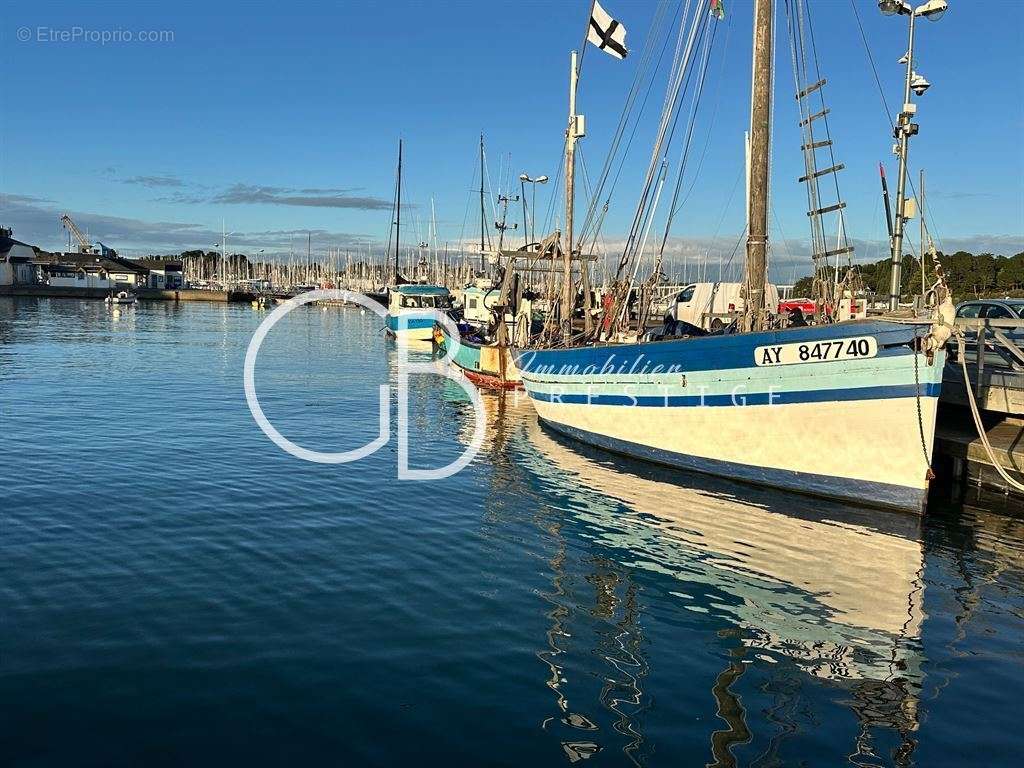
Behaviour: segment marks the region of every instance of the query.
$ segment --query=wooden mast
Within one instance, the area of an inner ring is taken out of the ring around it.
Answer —
[[[773,71],[773,26],[774,0],[754,0],[753,67],[750,130],[750,181],[748,205],[748,234],[746,246],[746,306],[744,316],[744,331],[763,330],[765,323],[765,290],[767,263],[769,172],[772,81]]]

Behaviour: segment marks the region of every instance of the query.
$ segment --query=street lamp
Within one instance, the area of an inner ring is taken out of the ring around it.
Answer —
[[[548,182],[548,176],[542,175],[534,179],[524,172],[520,176],[522,192],[524,221],[524,239],[526,239],[527,222],[526,217],[526,206],[525,183],[531,183],[533,188],[531,208],[533,212],[531,219],[533,225],[530,240],[536,243],[535,230],[536,190],[536,184],[544,184]]]
[[[911,100],[911,91],[920,97],[931,85],[927,79],[914,70],[914,46],[915,18],[922,17],[935,22],[944,14],[948,7],[948,0],[930,0],[914,8],[905,0],[878,0],[879,11],[885,16],[900,15],[908,16],[909,21],[908,46],[906,54],[898,61],[906,66],[902,108],[894,130],[894,136],[899,143],[893,148],[899,159],[899,170],[897,190],[897,208],[891,246],[891,269],[889,311],[898,310],[900,296],[902,251],[904,224],[907,218],[906,191],[909,137],[918,133],[919,125],[911,121],[916,113],[916,106]]]

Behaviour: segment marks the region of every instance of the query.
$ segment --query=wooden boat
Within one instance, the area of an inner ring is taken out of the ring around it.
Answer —
[[[926,325],[869,320],[755,333],[709,336],[644,343],[519,351],[516,358],[522,381],[541,419],[559,432],[612,451],[687,470],[704,472],[796,491],[920,512],[927,494],[930,461],[921,444],[932,445],[945,351],[937,349],[929,360],[918,348],[931,329]]]
[[[570,108],[566,147],[566,258],[558,321],[541,345],[516,351],[515,358],[524,386],[541,419],[560,432],[608,450],[663,464],[800,492],[921,513],[931,474],[930,456],[947,339],[952,325],[952,303],[939,274],[933,320],[914,322],[892,319],[824,323],[816,326],[784,328],[769,321],[764,301],[767,272],[767,215],[772,69],[773,2],[755,0],[753,90],[751,121],[745,311],[734,319],[740,332],[646,341],[641,320],[636,331],[630,331],[630,296],[643,247],[626,245],[613,293],[596,330],[580,339],[573,324],[573,286],[569,260],[572,253],[574,146],[582,131],[574,108],[578,58],[573,51],[570,74]],[[666,141],[686,66],[677,62],[648,176],[635,221],[648,221],[657,205],[658,158],[667,155]],[[689,24],[714,23],[696,11]],[[841,204],[811,211],[811,217],[842,208]],[[813,140],[803,147],[813,152]],[[811,180],[822,174],[808,171]]]
[[[511,349],[508,345],[499,345],[483,341],[466,327],[466,333],[460,336],[458,349],[451,362],[460,369],[469,380],[479,387],[490,389],[505,390],[522,389],[522,382],[519,371],[514,362]],[[445,350],[452,344],[448,332],[442,325],[438,324],[434,328],[434,341],[440,350]]]

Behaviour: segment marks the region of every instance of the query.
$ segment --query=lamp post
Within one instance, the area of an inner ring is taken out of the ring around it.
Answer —
[[[215,244],[215,248],[219,244],[222,252],[222,271],[221,278],[224,285],[224,289],[228,290],[227,266],[226,249],[227,237],[238,233],[235,232],[227,233],[222,219],[222,241],[218,244]]]
[[[530,238],[531,242],[536,242],[535,231],[536,191],[536,184],[544,184],[548,182],[548,176],[542,175],[536,178],[532,178],[525,172],[520,175],[524,207],[524,238],[527,225],[526,221],[525,188],[525,183],[531,183],[532,187],[532,196],[531,209],[533,213],[531,220],[532,224]]]
[[[897,311],[901,294],[901,278],[902,246],[907,215],[906,204],[906,193],[909,137],[918,133],[919,125],[911,121],[916,112],[916,106],[911,100],[911,91],[921,97],[931,84],[914,70],[914,55],[915,21],[917,17],[923,17],[936,22],[948,8],[947,0],[930,0],[915,8],[904,0],[878,0],[878,6],[883,15],[903,15],[909,17],[908,50],[899,61],[906,64],[903,101],[894,131],[894,136],[899,143],[893,148],[899,159],[899,168],[897,184],[897,205],[891,247],[891,271],[889,305],[889,311]]]

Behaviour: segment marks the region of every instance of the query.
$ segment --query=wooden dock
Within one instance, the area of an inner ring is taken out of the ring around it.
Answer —
[[[966,409],[945,407],[940,409],[936,432],[935,450],[937,455],[951,459],[954,478],[959,481],[1002,491],[1017,496],[1018,492],[1010,488],[997,471],[980,438],[970,413]],[[1024,418],[1019,417],[986,415],[984,421],[987,439],[991,445],[996,462],[1018,482],[1024,482]]]
[[[62,298],[103,300],[110,294],[110,290],[106,288],[73,287],[40,285],[17,285],[15,286],[0,286],[0,296],[48,298]],[[132,292],[142,301],[193,301],[226,302],[230,300],[228,292],[219,290],[205,290],[189,289],[161,290],[145,288],[131,288]]]

